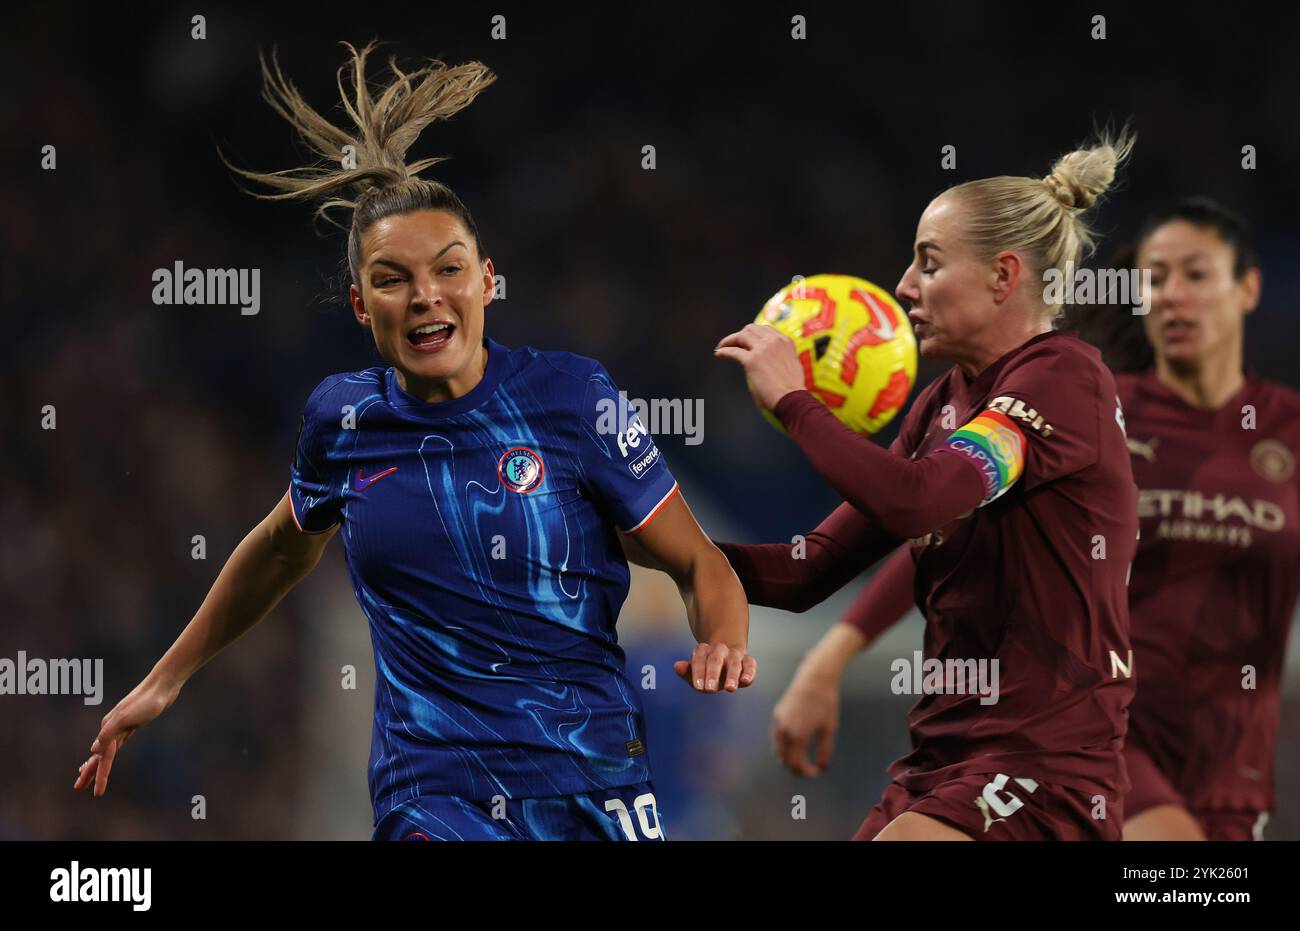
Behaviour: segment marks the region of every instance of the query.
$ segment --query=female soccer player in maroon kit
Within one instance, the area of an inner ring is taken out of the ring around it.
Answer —
[[[1243,220],[1211,201],[1198,197],[1155,215],[1144,226],[1138,242],[1138,266],[1151,269],[1152,305],[1143,325],[1156,360],[1143,374],[1117,376],[1128,424],[1134,474],[1140,489],[1141,540],[1129,590],[1138,684],[1125,754],[1133,785],[1126,803],[1126,839],[1258,839],[1274,803],[1273,776],[1283,663],[1300,581],[1300,495],[1294,462],[1300,449],[1300,393],[1256,376],[1243,368],[1243,319],[1258,304],[1261,280],[1251,234]]]
[[[1138,239],[1137,264],[1152,271],[1151,312],[1142,318],[1144,354],[1153,359],[1140,374],[1117,375],[1139,499],[1141,537],[1129,585],[1136,691],[1124,753],[1132,788],[1124,803],[1125,839],[1258,839],[1274,802],[1272,774],[1279,715],[1282,665],[1300,583],[1300,528],[1295,460],[1300,448],[1300,394],[1243,370],[1243,323],[1260,299],[1260,276],[1252,235],[1242,218],[1207,198],[1191,198],[1147,218]],[[838,722],[838,682],[849,659],[907,612],[913,585],[912,562],[902,550],[888,560],[844,616],[809,653],[774,712],[774,743],[783,762],[796,773],[813,776],[828,766]],[[1110,325],[1097,333],[1107,343],[1125,335]],[[816,765],[806,757],[814,739],[818,744]]]
[[[906,541],[915,564],[917,601],[927,618],[924,656],[951,669],[976,664],[998,670],[997,698],[949,682],[924,694],[908,716],[914,750],[890,766],[891,785],[857,833],[860,839],[1119,838],[1118,808],[1127,786],[1121,754],[1132,690],[1126,579],[1137,538],[1137,499],[1113,379],[1094,348],[1052,327],[1060,307],[1047,302],[1046,276],[1078,263],[1093,241],[1080,215],[1107,189],[1133,141],[1127,137],[1065,155],[1047,178],[997,177],[956,185],[932,201],[918,221],[914,259],[895,290],[910,307],[922,355],[952,361],[955,366],[921,393],[888,452],[850,431],[808,392],[790,340],[772,328],[751,325],[721,340],[716,354],[743,364],[756,401],[772,411],[809,459],[847,500],[798,546],[721,544],[753,603],[801,611],[817,603]]]

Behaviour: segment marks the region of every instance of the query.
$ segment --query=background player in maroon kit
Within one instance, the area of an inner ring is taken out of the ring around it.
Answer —
[[[1105,317],[1083,321],[1124,366],[1140,360],[1132,336],[1142,343],[1141,374],[1117,375],[1140,500],[1141,538],[1129,585],[1136,690],[1124,756],[1133,787],[1124,804],[1126,839],[1247,839],[1259,837],[1273,799],[1273,773],[1283,660],[1300,582],[1300,518],[1294,462],[1300,446],[1300,394],[1243,371],[1243,318],[1259,303],[1260,277],[1252,236],[1244,220],[1207,198],[1192,198],[1151,216],[1143,225],[1134,262],[1152,270],[1151,311],[1130,334],[1110,307]],[[829,765],[838,720],[839,680],[849,660],[908,611],[913,583],[912,561],[902,550],[888,560],[843,617],[807,655],[774,712],[774,747],[788,769],[814,776]],[[807,758],[815,741],[817,762]]]
[[[1140,493],[1141,538],[1130,587],[1133,640],[1139,680],[1125,753],[1134,785],[1126,804],[1126,839],[1247,839],[1259,835],[1273,803],[1273,771],[1286,643],[1300,585],[1300,513],[1295,461],[1300,445],[1300,394],[1243,370],[1243,320],[1258,304],[1261,280],[1251,235],[1244,221],[1214,202],[1197,198],[1163,211],[1146,222],[1138,242],[1138,266],[1151,269],[1152,312],[1142,321],[1156,360],[1143,374],[1117,376],[1129,429],[1129,446]]]
[[[1133,141],[1128,137],[1064,156],[1046,179],[997,177],[956,186],[932,201],[918,223],[914,259],[896,290],[909,303],[922,355],[953,361],[954,367],[922,392],[889,452],[848,430],[807,391],[790,340],[771,328],[751,325],[721,341],[716,354],[742,363],[756,401],[769,409],[846,502],[805,538],[806,546],[721,544],[753,603],[805,611],[907,540],[917,571],[916,596],[927,618],[925,657],[948,661],[998,661],[1001,691],[993,704],[970,688],[923,695],[908,717],[914,750],[889,768],[893,783],[859,830],[861,839],[1118,838],[1118,805],[1127,786],[1120,752],[1132,690],[1125,581],[1137,534],[1136,498],[1113,381],[1096,351],[1074,336],[1052,330],[1059,307],[1045,302],[1045,273],[1079,261],[1092,239],[1080,216],[1109,185]]]

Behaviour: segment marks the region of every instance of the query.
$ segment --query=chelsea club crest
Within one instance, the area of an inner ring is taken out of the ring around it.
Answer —
[[[541,482],[544,475],[544,465],[539,455],[530,449],[523,447],[509,449],[500,459],[498,465],[498,475],[503,485],[510,490],[522,494],[531,493]]]

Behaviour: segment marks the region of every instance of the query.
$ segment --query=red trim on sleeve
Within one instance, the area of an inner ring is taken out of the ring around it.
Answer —
[[[677,494],[679,490],[679,485],[675,482],[672,488],[664,497],[640,522],[631,529],[623,532],[629,536],[633,536],[641,532],[657,515],[673,496]]]
[[[288,490],[288,497],[290,504],[291,515],[296,526],[299,531],[305,533],[296,514],[296,508],[291,484]]]

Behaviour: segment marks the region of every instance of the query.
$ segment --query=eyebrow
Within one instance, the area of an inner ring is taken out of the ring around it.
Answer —
[[[1208,255],[1203,252],[1195,252],[1175,260],[1157,259],[1153,260],[1151,264],[1165,265],[1179,263],[1189,263],[1195,261],[1208,259]]]
[[[399,270],[405,270],[405,267],[400,263],[391,259],[379,257],[372,260],[372,265],[384,264]],[[457,245],[467,248],[466,244],[463,241],[455,240],[445,246],[433,257],[433,261],[437,261],[440,258],[448,251]]]
[[[918,253],[925,251],[942,252],[943,250],[933,242],[927,240],[919,242],[915,245],[915,251]]]

